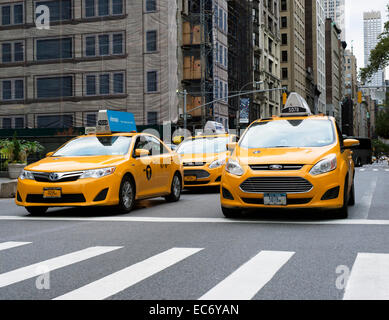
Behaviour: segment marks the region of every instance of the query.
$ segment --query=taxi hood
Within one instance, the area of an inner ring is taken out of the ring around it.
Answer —
[[[235,156],[236,155],[242,164],[296,164],[313,165],[328,154],[335,153],[336,145],[332,145],[324,147],[303,147],[295,148],[297,147],[279,148],[267,148],[251,149],[237,148]]]
[[[46,172],[63,172],[83,170],[94,169],[105,167],[113,166],[118,164],[122,162],[126,159],[125,156],[115,156],[110,155],[106,156],[95,156],[73,157],[47,157],[37,162],[31,164],[25,167],[25,170],[37,171]]]
[[[220,158],[226,157],[230,154],[229,153],[227,150],[226,152],[207,154],[181,154],[181,159],[182,157],[183,162],[204,162],[209,163]]]

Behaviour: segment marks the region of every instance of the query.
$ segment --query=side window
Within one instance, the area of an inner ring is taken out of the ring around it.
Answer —
[[[161,153],[162,148],[162,144],[155,138],[150,136],[147,137],[149,143],[149,147],[151,151],[151,155],[153,156],[160,155]]]
[[[336,126],[336,129],[340,145],[340,146],[342,149],[344,145],[343,142],[343,136],[341,131],[337,122],[335,122]]]
[[[138,149],[142,149],[149,150],[151,154],[151,148],[150,150],[149,142],[146,136],[140,135],[142,136],[138,136],[134,145],[133,153],[133,157],[135,157],[135,150]]]

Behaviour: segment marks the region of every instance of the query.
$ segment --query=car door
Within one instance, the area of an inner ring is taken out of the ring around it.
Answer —
[[[348,175],[348,189],[350,190],[352,184],[353,176],[353,167],[352,162],[353,164],[352,155],[352,151],[349,149],[345,149],[343,143],[344,138],[341,132],[340,128],[336,122],[335,121],[340,146],[341,156],[343,160],[347,167]]]

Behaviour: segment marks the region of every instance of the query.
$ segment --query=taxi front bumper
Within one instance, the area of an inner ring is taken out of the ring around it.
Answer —
[[[20,206],[37,206],[60,207],[89,206],[102,206],[115,205],[119,203],[119,198],[120,178],[114,174],[99,178],[91,178],[79,179],[75,181],[63,182],[39,182],[35,180],[18,179],[17,190],[15,198],[15,203]],[[60,190],[60,197],[56,198],[45,198],[43,194],[46,188],[52,189],[56,188]]]
[[[223,166],[217,168],[211,169],[206,165],[204,166],[188,166],[184,167],[184,187],[191,187],[214,186],[220,186],[221,178],[223,170]]]
[[[222,178],[220,195],[221,199],[221,206],[228,208],[242,208],[240,209],[261,208],[298,209],[308,208],[327,209],[337,209],[343,207],[344,175],[337,169],[331,172],[315,176],[309,175],[310,166],[306,166],[305,170],[282,172],[277,173],[273,172],[263,172],[259,173],[247,172],[241,177],[233,175],[224,171]],[[287,205],[264,205],[264,193],[286,193],[287,197]],[[268,183],[269,187],[265,187]]]

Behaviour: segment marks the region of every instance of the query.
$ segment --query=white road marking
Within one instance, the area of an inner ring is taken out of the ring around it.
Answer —
[[[365,171],[367,169],[361,169],[358,171]]]
[[[377,169],[373,169],[373,171],[377,172],[379,170]]]
[[[10,242],[6,242],[0,243],[0,251],[21,246],[29,244],[31,244],[31,242],[22,242],[8,241]]]
[[[202,248],[173,248],[121,270],[91,283],[80,288],[53,299],[56,300],[101,300],[109,297],[163,270],[188,257],[202,250]]]
[[[389,172],[389,169],[385,169],[386,172]]]
[[[1,274],[0,275],[0,287],[4,287],[12,284],[26,280],[40,275],[39,270],[43,269],[47,272],[55,270],[87,259],[112,251],[116,250],[123,247],[105,246],[97,246],[85,249],[61,256],[44,261]]]
[[[107,217],[92,217],[88,218],[62,217],[40,217],[18,216],[0,216],[0,220],[19,221],[73,221],[108,222],[135,222],[148,223],[146,222],[155,223],[224,223],[247,224],[284,224],[307,225],[389,225],[389,220],[358,219],[343,219],[315,221],[285,221],[281,220],[277,221],[269,220],[250,220],[219,218],[196,218],[164,217],[139,217],[129,216]]]
[[[389,300],[389,254],[365,253],[358,253],[357,257],[354,264],[348,281],[346,287],[343,299],[346,300]]]
[[[372,203],[372,199],[376,188],[378,177],[379,176],[375,176],[370,182],[370,183],[369,187],[365,189],[366,191],[365,193],[360,200],[359,203],[361,207],[362,218],[367,219],[370,208]]]
[[[278,271],[294,254],[294,252],[270,251],[262,251],[255,256],[214,287],[200,298],[200,300],[248,300],[253,298],[257,292],[263,288],[274,276]]]

